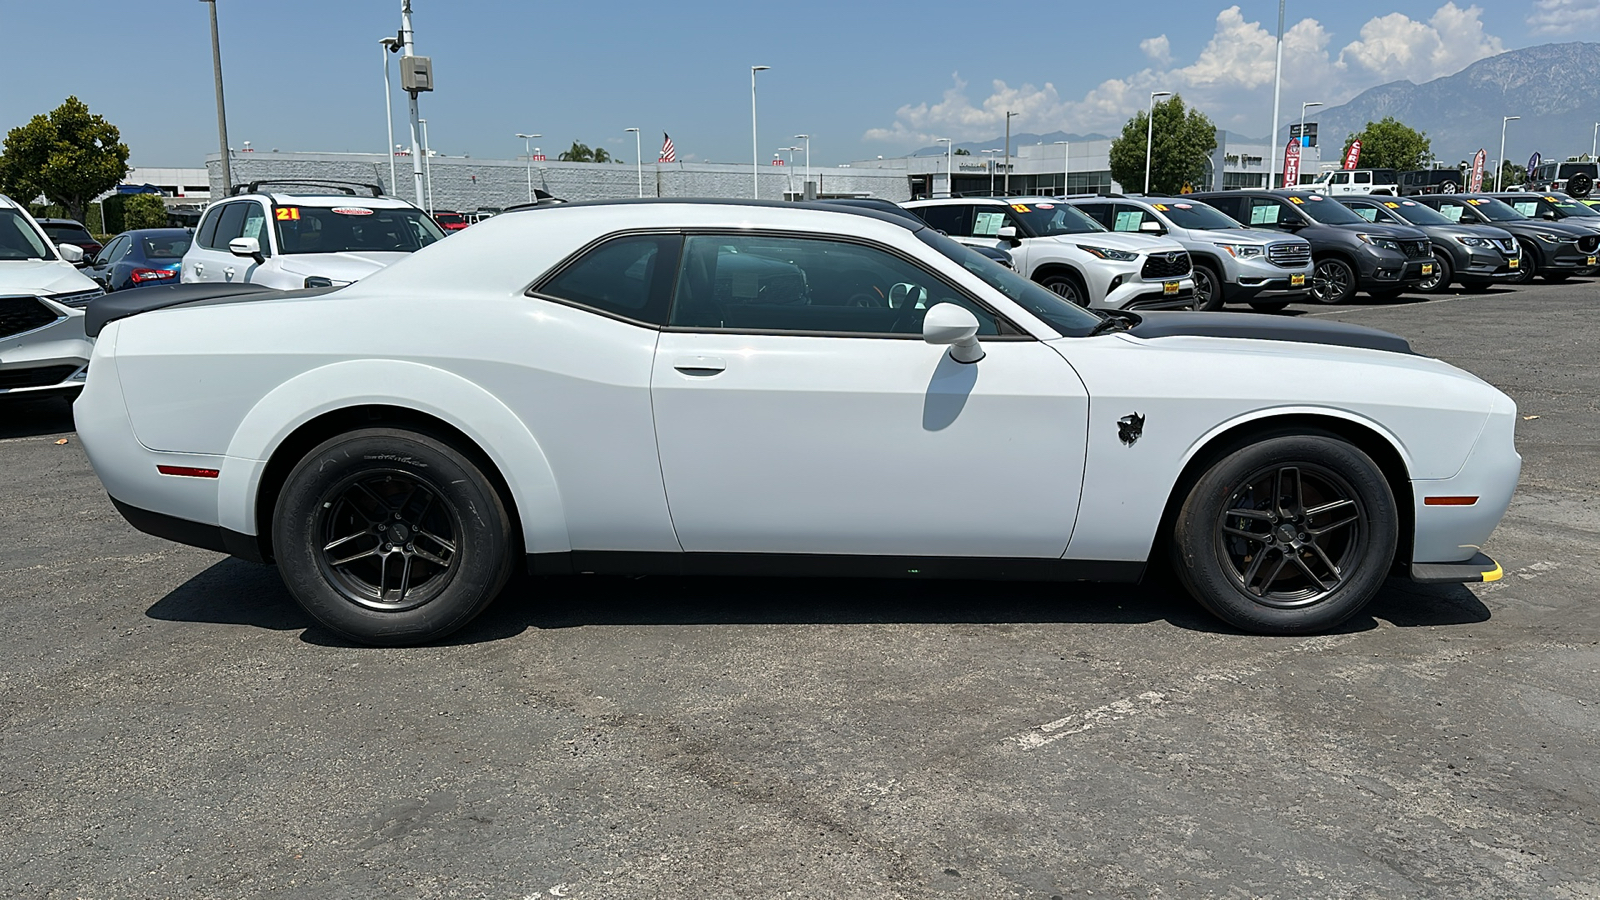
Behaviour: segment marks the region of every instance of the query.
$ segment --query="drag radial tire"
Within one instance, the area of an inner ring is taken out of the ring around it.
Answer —
[[[330,630],[357,642],[376,645],[408,645],[439,639],[468,623],[494,599],[512,573],[514,541],[509,516],[498,492],[476,465],[443,441],[412,431],[370,427],[328,439],[301,460],[288,477],[278,497],[273,520],[273,546],[280,572],[291,593],[307,612]]]
[[[1392,564],[1398,538],[1398,516],[1394,497],[1378,466],[1358,448],[1329,433],[1269,436],[1233,450],[1215,462],[1193,486],[1176,515],[1171,544],[1172,568],[1184,587],[1209,611],[1241,629],[1262,634],[1289,635],[1315,633],[1331,628],[1363,609],[1381,587]]]

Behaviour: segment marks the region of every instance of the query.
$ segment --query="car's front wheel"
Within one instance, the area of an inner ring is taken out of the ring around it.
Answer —
[[[1043,277],[1039,283],[1068,301],[1082,307],[1087,307],[1089,303],[1088,295],[1082,284],[1075,276],[1064,273],[1053,273]]]
[[[1529,243],[1519,242],[1521,251],[1519,264],[1515,275],[1507,281],[1512,284],[1523,285],[1530,283],[1537,273],[1539,268],[1537,255]]]
[[[1341,304],[1354,296],[1356,289],[1356,277],[1354,269],[1341,259],[1330,257],[1316,262],[1313,273],[1312,297],[1322,304]]]
[[[1199,311],[1214,311],[1222,308],[1224,304],[1223,283],[1218,273],[1208,265],[1195,265],[1191,271],[1194,284],[1194,297],[1192,309]]]
[[[1425,293],[1440,293],[1446,291],[1450,285],[1453,278],[1453,267],[1447,253],[1437,251],[1434,255],[1434,267],[1433,274],[1424,276],[1417,286],[1418,290]]]
[[[1199,478],[1182,504],[1175,521],[1171,553],[1173,567],[1183,585],[1206,609],[1239,628],[1263,634],[1307,634],[1329,629],[1360,611],[1379,590],[1390,569],[1398,539],[1398,514],[1393,494],[1377,465],[1359,448],[1331,434],[1283,435],[1251,443],[1224,456]]]
[[[283,580],[302,607],[326,627],[354,641],[378,645],[414,644],[441,638],[466,624],[494,599],[511,574],[513,538],[510,518],[497,490],[474,463],[442,440],[416,432],[373,427],[333,437],[304,457],[289,475],[278,498],[273,519],[273,547]]]

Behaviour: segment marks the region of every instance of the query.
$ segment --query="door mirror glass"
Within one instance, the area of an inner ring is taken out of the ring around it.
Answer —
[[[925,342],[935,345],[949,345],[952,359],[960,363],[974,363],[982,359],[985,354],[975,336],[979,327],[979,322],[969,310],[952,303],[940,303],[927,310],[923,324],[923,335]]]
[[[229,251],[236,256],[252,258],[259,262],[262,258],[258,239],[253,237],[241,237],[232,239],[228,245]]]
[[[81,262],[84,257],[82,249],[75,245],[64,243],[57,245],[57,249],[64,261],[75,264]]]

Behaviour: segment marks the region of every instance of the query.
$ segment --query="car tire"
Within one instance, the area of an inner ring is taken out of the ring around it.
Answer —
[[[1459,186],[1454,181],[1446,181],[1439,187],[1439,193],[1448,194],[1455,194],[1459,192]]]
[[[1289,301],[1253,301],[1248,304],[1253,310],[1263,313],[1275,313],[1283,311],[1289,305]]]
[[[1081,307],[1088,307],[1089,303],[1088,293],[1082,282],[1075,274],[1058,272],[1053,272],[1040,279],[1039,283],[1043,286],[1072,303]]]
[[[1354,269],[1347,263],[1335,257],[1327,257],[1316,262],[1313,272],[1311,296],[1318,302],[1331,305],[1342,303],[1353,297],[1356,291],[1356,275]]]
[[[1206,264],[1195,264],[1192,270],[1195,298],[1192,309],[1198,311],[1212,311],[1220,309],[1224,306],[1224,283],[1215,269]]]
[[[1453,279],[1453,267],[1449,255],[1443,252],[1434,252],[1434,259],[1436,268],[1434,276],[1425,276],[1416,288],[1420,292],[1432,294],[1446,293]]]
[[[1538,273],[1539,267],[1537,254],[1530,243],[1519,241],[1519,245],[1521,249],[1521,259],[1516,275],[1512,278],[1507,282],[1514,285],[1528,285]]]
[[[1359,612],[1375,595],[1387,577],[1398,545],[1399,517],[1394,495],[1377,464],[1357,447],[1330,433],[1281,435],[1253,441],[1222,456],[1193,485],[1178,512],[1172,533],[1171,564],[1181,584],[1211,613],[1245,631],[1277,635],[1309,634],[1332,628]]]
[[[426,434],[390,428],[369,428],[340,435],[323,442],[300,461],[286,479],[275,506],[272,534],[278,568],[292,595],[315,620],[347,639],[370,645],[409,645],[440,639],[465,625],[490,604],[511,575],[515,542],[505,504],[492,483],[472,461],[445,442]]]

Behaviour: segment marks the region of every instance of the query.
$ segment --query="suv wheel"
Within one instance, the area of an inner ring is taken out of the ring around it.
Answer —
[[[1077,278],[1071,274],[1059,273],[1053,273],[1042,278],[1039,283],[1044,287],[1052,291],[1072,303],[1081,307],[1087,307],[1089,303],[1087,292]]]
[[[1192,276],[1194,283],[1194,297],[1192,309],[1199,311],[1214,311],[1224,306],[1223,283],[1217,272],[1208,265],[1194,264],[1192,271]]]
[[[1347,301],[1354,295],[1356,288],[1356,277],[1353,268],[1341,259],[1331,257],[1317,261],[1313,273],[1311,296],[1319,302],[1326,304],[1337,304]]]
[[[1458,185],[1452,181],[1446,181],[1439,187],[1439,193],[1450,194],[1458,193],[1459,189]]]
[[[1426,293],[1441,293],[1447,290],[1451,283],[1453,276],[1453,268],[1447,253],[1436,251],[1434,255],[1435,266],[1433,275],[1426,276],[1417,284],[1417,290]]]

